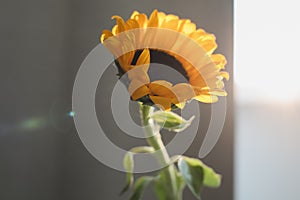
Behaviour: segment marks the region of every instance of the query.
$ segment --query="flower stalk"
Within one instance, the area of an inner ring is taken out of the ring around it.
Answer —
[[[181,195],[181,191],[177,191],[176,176],[176,170],[174,164],[170,163],[170,158],[168,153],[163,142],[160,134],[155,125],[153,121],[150,117],[154,110],[154,107],[141,104],[140,103],[140,108],[142,124],[144,126],[144,130],[147,137],[147,141],[149,145],[153,147],[156,152],[156,156],[158,161],[162,166],[167,166],[163,169],[162,173],[163,172],[166,178],[167,185],[166,186],[170,192],[169,195],[170,195],[167,200],[180,200],[182,199]]]

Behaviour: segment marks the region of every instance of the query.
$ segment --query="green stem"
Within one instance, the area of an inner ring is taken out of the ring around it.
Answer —
[[[168,182],[170,183],[168,186],[170,190],[171,198],[166,200],[181,200],[181,192],[177,191],[177,188],[175,172],[175,168],[173,164],[170,164],[170,158],[163,142],[160,135],[159,130],[155,130],[155,128],[153,122],[149,117],[153,111],[154,109],[152,106],[142,105],[140,107],[142,121],[147,139],[148,144],[154,148],[157,152],[156,155],[158,160],[162,166],[167,166],[163,169]]]

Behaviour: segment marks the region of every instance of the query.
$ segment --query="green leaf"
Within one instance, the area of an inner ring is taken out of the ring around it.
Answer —
[[[221,175],[216,173],[214,170],[203,163],[202,164],[204,171],[204,180],[203,182],[204,186],[215,188],[219,187],[221,184]]]
[[[200,198],[200,194],[202,186],[213,187],[219,187],[221,183],[221,175],[217,174],[214,170],[206,165],[201,161],[199,159],[184,157],[183,157],[179,159],[178,163],[178,167],[184,178],[187,184],[196,197]]]
[[[164,200],[168,199],[168,194],[169,192],[166,184],[167,184],[166,182],[164,173],[160,172],[160,173],[155,179],[154,185],[154,189],[155,193],[159,200]]]
[[[181,173],[179,173],[176,169],[176,179],[177,191],[181,193],[182,193],[183,188],[184,190],[185,185],[185,181]]]
[[[183,157],[179,159],[178,163],[178,167],[185,181],[189,188],[195,196],[196,197],[199,199],[200,199],[200,193],[203,186],[203,182],[204,176],[203,168],[195,161],[197,159],[192,159],[184,157]]]
[[[153,177],[145,176],[141,177],[140,177],[136,182],[134,187],[132,197],[131,195],[130,200],[139,200],[141,199],[145,189],[149,184],[150,183],[153,181]]]
[[[152,153],[155,151],[153,147],[146,146],[142,146],[140,147],[135,147],[125,154],[123,162],[124,168],[127,173],[126,174],[126,183],[120,194],[121,195],[127,191],[132,185],[134,181],[133,173],[134,165],[133,155],[137,153]]]
[[[155,152],[155,149],[153,147],[147,146],[138,146],[140,147],[135,147],[130,150],[130,152],[135,153],[151,153]]]
[[[188,127],[191,123],[194,118],[194,116],[192,117],[188,120],[183,119],[183,118],[175,113],[167,111],[155,111],[150,117],[159,125],[165,129],[176,132],[178,132],[182,131]]]
[[[124,165],[124,169],[125,169],[127,173],[126,174],[126,183],[124,187],[120,193],[121,194],[125,193],[132,185],[134,181],[133,174],[134,162],[133,157],[133,153],[131,152],[127,152],[124,157],[123,164]]]
[[[170,184],[167,180],[166,177],[166,173],[165,175],[164,171],[161,171],[157,177],[155,177],[155,181],[154,188],[156,194],[159,200],[174,199],[174,198],[170,192]],[[184,188],[185,184],[185,182],[183,178],[176,168],[174,171],[175,175],[176,187],[177,191],[176,195],[177,197],[181,197],[182,196],[182,192]]]

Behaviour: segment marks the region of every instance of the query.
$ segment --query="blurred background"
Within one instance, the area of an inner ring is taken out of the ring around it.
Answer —
[[[300,165],[299,153],[300,149],[300,94],[299,73],[300,65],[298,61],[300,40],[300,27],[298,21],[300,14],[297,10],[297,1],[289,0],[284,2],[267,0],[255,1],[235,0],[235,24],[234,50],[235,99],[234,103],[235,107],[235,187],[235,200],[277,200],[282,199],[295,200],[300,199],[299,183],[300,175],[299,171]]]
[[[0,200],[71,199],[128,199],[128,195],[120,197],[118,194],[125,181],[125,174],[109,168],[98,161],[87,151],[81,142],[74,126],[71,110],[71,98],[74,79],[81,63],[87,55],[99,42],[99,37],[103,29],[110,29],[114,23],[109,17],[116,14],[128,18],[133,9],[149,14],[155,8],[168,13],[173,13],[183,18],[189,18],[199,26],[216,35],[218,46],[217,52],[225,55],[228,61],[227,68],[231,75],[231,80],[225,84],[229,94],[227,98],[227,115],[223,132],[215,148],[203,161],[212,166],[223,175],[223,183],[220,189],[205,189],[201,199],[208,200],[222,199],[229,200],[254,200],[278,199],[298,200],[300,196],[298,186],[300,161],[297,154],[300,150],[299,122],[300,116],[300,88],[298,72],[300,68],[298,59],[299,31],[297,6],[294,0],[281,1],[211,0],[177,0],[167,1],[113,0],[109,1],[91,0],[84,1],[74,0],[41,0],[15,1],[1,0],[0,15],[0,57],[1,61],[0,86],[1,93],[0,108]],[[201,105],[200,130],[195,140],[185,154],[196,158],[209,122],[210,105]],[[100,118],[108,111],[108,101],[102,100],[104,96],[110,92],[114,82],[108,81],[116,78],[112,68],[103,80],[108,86],[97,92],[97,108]],[[101,118],[111,132],[109,138],[125,149],[142,142],[134,139],[124,140],[122,133],[110,119]],[[145,199],[155,199],[149,187],[145,195]],[[195,199],[187,189],[184,194],[185,199]],[[172,136],[166,135],[164,139],[169,140]]]
[[[133,0],[113,0],[109,1],[95,0],[80,1],[76,0],[45,0],[11,1],[1,0],[0,16],[1,22],[1,81],[0,88],[1,92],[0,115],[0,200],[36,200],[40,199],[47,200],[59,199],[68,200],[128,199],[129,194],[120,197],[119,193],[125,182],[125,173],[114,170],[104,165],[94,158],[86,149],[80,140],[71,117],[72,90],[76,74],[81,64],[90,51],[99,43],[99,37],[103,29],[111,29],[115,22],[110,17],[117,14],[127,19],[134,10],[138,10],[149,15],[154,9],[178,15],[182,18],[188,18],[207,31],[215,34],[219,45],[217,52],[225,54],[228,60],[228,71],[232,74],[233,58],[233,0],[212,0],[208,1],[191,0],[187,1],[177,0],[168,1],[154,0],[149,1]],[[224,131],[218,143],[212,152],[205,158],[205,162],[213,167],[224,176],[221,189],[206,189],[202,195],[203,199],[233,199],[233,141],[232,80],[227,84],[230,95],[227,99],[228,105],[228,113]],[[96,95],[97,109],[100,123],[106,125],[109,139],[119,146],[127,150],[144,142],[140,140],[128,137],[118,128],[111,117],[109,98],[117,77],[115,68],[109,68],[101,81],[106,87],[99,87]],[[201,115],[202,127],[192,145],[185,154],[190,156],[197,157],[209,121],[210,105],[202,105]],[[155,199],[150,187],[145,194],[145,199]],[[195,199],[190,192],[185,190],[185,199]],[[166,133],[163,139],[167,141],[172,138],[172,134]]]

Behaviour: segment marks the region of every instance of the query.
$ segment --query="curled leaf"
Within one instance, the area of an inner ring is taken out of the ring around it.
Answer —
[[[159,125],[163,128],[168,130],[176,132],[180,132],[187,128],[190,125],[194,118],[194,116],[193,116],[188,120],[183,119],[183,118],[175,113],[167,111],[156,111],[149,117],[152,119]]]
[[[130,200],[139,200],[141,199],[146,187],[153,181],[154,177],[144,176],[137,179],[137,180],[134,187],[132,197],[131,195]]]
[[[203,168],[195,162],[193,161],[195,160],[190,160],[182,158],[180,158],[178,162],[178,167],[181,173],[184,180],[196,198],[200,199],[200,193],[203,186],[203,182],[204,176]]]
[[[206,165],[198,159],[185,157],[181,157],[178,162],[178,167],[186,183],[195,196],[200,199],[200,193],[203,186],[212,187],[219,187],[221,183],[221,175],[217,174],[214,170]]]
[[[124,168],[126,171],[126,183],[124,187],[120,193],[121,194],[125,193],[132,185],[134,181],[133,172],[134,165],[133,154],[132,152],[127,152],[125,155],[123,162]]]
[[[124,168],[127,173],[126,174],[126,183],[124,187],[120,193],[121,194],[125,193],[132,185],[134,181],[133,173],[134,165],[133,155],[136,153],[152,153],[155,151],[153,147],[146,146],[143,146],[139,147],[135,147],[130,150],[130,151],[125,154],[123,162]]]

